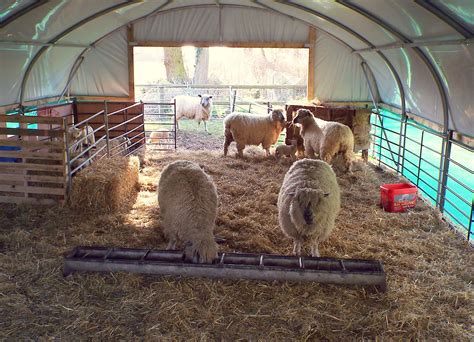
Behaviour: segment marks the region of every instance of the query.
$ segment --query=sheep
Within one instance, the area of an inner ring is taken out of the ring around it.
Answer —
[[[155,132],[151,132],[148,140],[147,143],[152,144],[159,144],[164,140],[173,139],[173,132],[169,131],[153,131]]]
[[[234,112],[225,117],[223,122],[225,139],[224,146],[224,157],[228,152],[228,148],[231,142],[235,141],[237,146],[238,156],[243,158],[243,151],[246,145],[257,145],[261,144],[265,150],[268,157],[270,154],[270,146],[276,143],[281,132],[286,126],[284,111],[281,109],[275,109],[269,114],[264,116]]]
[[[129,138],[125,136],[109,139],[109,150],[111,156],[121,155],[126,156],[129,152],[129,147],[131,146],[131,142]],[[107,154],[106,141],[107,140],[103,139],[98,141],[94,148],[96,152],[99,151],[95,157],[95,158],[99,158]]]
[[[323,161],[306,158],[295,162],[286,174],[278,196],[279,223],[283,233],[294,240],[294,247],[293,251],[295,255],[301,255],[302,242],[311,241],[311,256],[320,256],[318,244],[328,238],[334,227],[336,217],[340,209],[340,191],[335,174],[330,165]]]
[[[206,94],[202,95],[198,95],[198,97],[189,96],[185,95],[179,95],[174,98],[176,102],[176,120],[178,130],[178,120],[184,117],[197,120],[199,126],[202,120],[203,121],[205,130],[208,134],[210,134],[207,128],[207,121],[210,117],[212,112],[212,96]]]
[[[330,164],[335,156],[339,153],[343,154],[345,166],[347,171],[351,171],[352,167],[354,144],[354,137],[350,128],[343,124],[336,122],[330,122],[315,118],[309,110],[303,109],[299,109],[293,123],[301,125],[301,135],[304,140],[305,153],[307,157],[315,158],[315,153],[319,154],[319,158]]]
[[[202,263],[211,263],[217,256],[217,246],[213,233],[215,222],[217,215],[218,199],[217,190],[212,178],[203,171],[198,164],[190,161],[178,160],[166,166],[161,174],[158,186],[158,198],[162,219],[162,223],[165,235],[169,241],[167,249],[174,249],[178,240],[184,242],[185,246],[184,253],[186,260]]]
[[[70,153],[79,153],[83,151],[83,149],[95,144],[95,138],[93,129],[90,125],[86,125],[81,128],[73,127],[75,126],[68,127],[67,132],[67,137],[70,148]],[[79,143],[76,143],[80,140],[83,140]]]
[[[297,144],[297,140],[293,139],[290,145],[280,145],[276,147],[275,153],[275,157],[278,161],[282,156],[285,156],[290,157],[292,161],[296,161]]]

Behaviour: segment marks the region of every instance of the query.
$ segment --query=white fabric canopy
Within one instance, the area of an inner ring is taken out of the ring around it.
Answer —
[[[423,118],[474,137],[474,108],[472,98],[474,91],[474,50],[472,46],[474,31],[474,1],[466,0],[387,0],[383,1],[363,0],[340,0],[275,2],[268,0],[219,1],[179,0],[128,1],[122,0],[81,0],[75,1],[53,0],[42,2],[31,0],[2,0],[0,6],[0,106],[62,95],[73,67],[82,56],[82,61],[70,84],[70,95],[128,96],[128,74],[126,24],[133,22],[135,41],[204,42],[274,42],[307,43],[309,26],[317,28],[317,38],[315,52],[315,95],[325,101],[368,101],[368,89],[360,63],[366,62],[375,79],[380,100],[388,104],[401,108],[406,104],[406,110]]]

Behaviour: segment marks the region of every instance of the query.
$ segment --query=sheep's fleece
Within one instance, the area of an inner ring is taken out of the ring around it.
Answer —
[[[161,174],[158,186],[158,198],[162,219],[162,224],[165,235],[169,239],[168,249],[174,249],[178,240],[185,243],[185,258],[194,262],[209,263],[217,257],[217,245],[214,239],[213,232],[217,214],[218,198],[216,187],[211,177],[202,170],[199,165],[190,161],[178,160],[166,166]]]
[[[294,240],[294,253],[300,256],[302,242],[311,241],[311,255],[319,256],[318,243],[327,239],[334,227],[336,217],[340,209],[340,191],[335,174],[331,167],[324,161],[309,159],[303,159],[294,163],[286,174],[278,196],[279,221],[281,229],[286,235]]]

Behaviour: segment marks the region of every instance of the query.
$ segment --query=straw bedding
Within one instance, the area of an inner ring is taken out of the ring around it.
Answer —
[[[108,213],[125,209],[130,208],[130,203],[133,203],[138,189],[139,179],[139,159],[136,157],[116,157],[101,159],[78,173],[73,179],[70,201],[71,207],[76,210],[97,211]]]
[[[291,241],[285,237],[278,227],[276,202],[280,185],[290,163],[277,163],[256,148],[248,148],[248,159],[223,158],[220,151],[181,151],[162,155],[149,152],[147,164],[140,177],[141,190],[132,209],[127,212],[86,216],[64,207],[45,209],[26,207],[1,206],[0,214],[0,339],[62,338],[114,340],[140,337],[149,340],[160,338],[201,340],[206,339],[321,340],[380,339],[426,339],[466,341],[473,339],[472,248],[447,228],[434,211],[422,202],[411,212],[400,214],[385,213],[378,206],[378,187],[381,183],[397,181],[396,177],[373,167],[358,163],[353,174],[339,177],[342,193],[342,209],[331,237],[319,247],[322,256],[382,259],[387,273],[389,291],[385,293],[369,293],[363,288],[329,285],[196,279],[118,274],[77,274],[64,279],[61,274],[63,253],[78,245],[95,245],[164,248],[166,244],[160,230],[156,194],[156,185],[160,172],[167,163],[181,158],[199,162],[214,179],[220,196],[220,203],[216,234],[227,241],[220,246],[222,251],[291,253]]]

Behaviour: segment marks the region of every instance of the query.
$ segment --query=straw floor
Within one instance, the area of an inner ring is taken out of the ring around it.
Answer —
[[[422,339],[468,341],[474,338],[472,329],[474,308],[472,287],[474,259],[471,247],[447,228],[434,211],[422,202],[412,211],[402,214],[386,214],[378,206],[380,183],[397,181],[395,176],[359,162],[353,174],[339,176],[343,207],[333,234],[319,249],[323,256],[379,259],[383,261],[388,278],[388,293],[371,293],[362,288],[330,285],[194,279],[123,274],[76,274],[64,279],[61,273],[63,253],[78,245],[96,245],[153,248],[165,248],[165,242],[159,227],[159,211],[156,200],[156,185],[161,169],[172,160],[187,159],[197,161],[214,179],[221,199],[215,234],[227,240],[219,246],[222,251],[257,252],[290,254],[292,243],[281,232],[278,225],[276,204],[280,184],[290,164],[266,158],[259,148],[249,148],[247,160],[238,160],[233,157],[222,158],[220,149],[221,143],[211,137],[197,134],[182,134],[181,145],[188,140],[193,151],[161,154],[148,151],[147,162],[140,176],[141,190],[132,209],[125,213],[88,216],[67,209],[0,206],[0,339],[18,340],[43,338],[115,340],[122,339],[236,340],[283,340]]]

